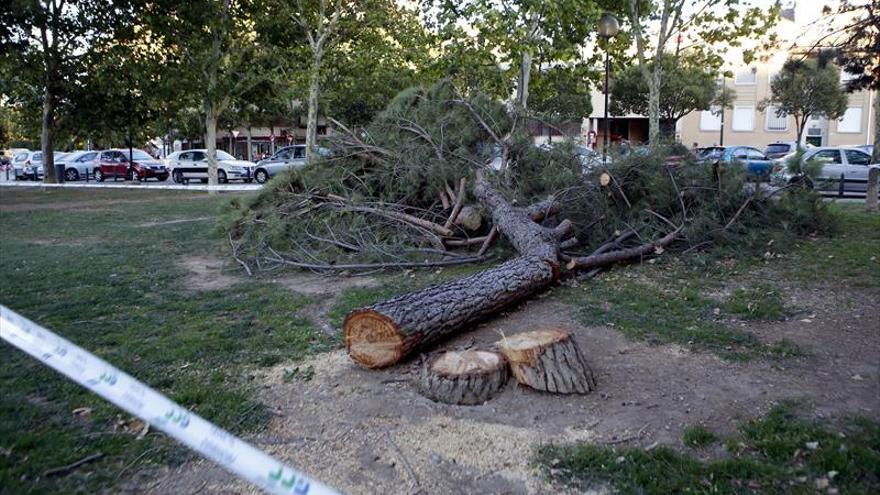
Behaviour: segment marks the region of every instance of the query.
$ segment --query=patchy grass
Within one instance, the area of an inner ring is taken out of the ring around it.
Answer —
[[[681,258],[659,258],[655,263],[636,265],[613,271],[575,290],[567,290],[569,300],[580,309],[581,320],[587,325],[611,325],[630,338],[658,344],[676,343],[693,349],[712,352],[726,359],[738,360],[766,357],[776,358],[802,355],[802,351],[792,342],[786,340],[766,345],[745,329],[724,324],[725,316],[754,321],[773,321],[783,319],[795,311],[786,304],[785,295],[775,286],[765,282],[752,283],[756,271],[774,270],[776,278],[802,284],[818,284],[857,289],[880,289],[880,215],[865,214],[860,207],[831,205],[840,226],[832,237],[802,239],[793,245],[776,248],[777,243],[768,243],[767,256],[739,258],[730,254],[709,253]],[[735,290],[726,300],[718,302],[709,296],[727,283],[745,279],[744,286]]]
[[[553,481],[581,490],[609,484],[621,494],[709,493],[732,494],[744,493],[795,494],[813,494],[822,486],[832,487],[842,493],[864,494],[875,493],[880,489],[880,424],[863,418],[849,419],[835,432],[794,416],[790,404],[773,409],[766,417],[743,425],[738,435],[728,440],[731,458],[702,462],[664,446],[647,452],[640,449],[621,449],[591,445],[547,446],[537,451],[536,462]]]
[[[223,289],[195,293],[184,288],[185,275],[174,262],[180,256],[218,254],[224,237],[205,222],[180,223],[154,228],[137,228],[143,222],[211,216],[227,198],[188,194],[144,196],[139,204],[125,203],[133,197],[125,191],[101,191],[102,199],[122,201],[100,211],[65,208],[0,212],[0,302],[95,353],[217,424],[238,433],[254,431],[265,425],[269,412],[254,397],[249,370],[325,349],[331,344],[297,313],[309,300],[268,283],[252,280]],[[139,440],[128,416],[9,345],[1,344],[0,357],[0,488],[3,493],[88,493],[108,491],[123,477],[146,464],[176,462],[190,454],[157,432]],[[3,190],[0,205],[95,199],[95,191],[63,190],[49,195],[39,190],[17,191],[12,195]],[[64,476],[44,477],[43,472],[98,452],[105,456]],[[73,414],[78,408],[87,408],[88,414]],[[84,237],[98,242],[79,243]]]
[[[754,335],[742,330],[725,326],[716,319],[715,313],[718,303],[701,295],[698,288],[686,285],[667,289],[658,287],[626,277],[611,275],[584,287],[582,291],[573,291],[573,301],[581,307],[580,315],[583,322],[588,325],[611,325],[630,338],[657,344],[675,343],[694,349],[712,352],[724,358],[732,360],[745,360],[761,356],[777,356],[790,353],[792,344],[787,344],[788,348],[784,350],[777,348],[778,344],[764,344]]]
[[[787,307],[782,296],[778,290],[765,284],[760,284],[754,287],[740,288],[735,290],[731,297],[726,300],[722,306],[723,310],[728,313],[737,315],[747,320],[771,321],[783,319],[793,311]]]
[[[695,425],[685,429],[682,440],[684,444],[690,447],[699,448],[707,446],[717,441],[719,437],[714,433],[700,425]]]

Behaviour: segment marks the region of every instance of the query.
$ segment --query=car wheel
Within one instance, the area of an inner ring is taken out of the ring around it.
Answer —
[[[79,180],[79,175],[77,170],[70,168],[72,169],[67,169],[65,172],[65,180],[70,182]]]
[[[173,182],[182,184],[184,181],[183,175],[182,175],[181,171],[177,170],[173,170],[172,178]]]
[[[268,174],[265,170],[261,169],[260,169],[255,172],[255,179],[258,183],[263,184],[267,182],[269,178]]]
[[[814,187],[813,181],[808,177],[802,176],[798,176],[793,178],[789,181],[789,184],[794,187],[803,189],[812,190]]]
[[[103,173],[100,169],[95,169],[94,172],[94,177],[95,181],[99,182],[103,182],[105,179],[105,177]]]
[[[227,176],[225,172],[226,171],[220,170],[218,172],[218,181],[220,184],[224,184],[228,182]]]

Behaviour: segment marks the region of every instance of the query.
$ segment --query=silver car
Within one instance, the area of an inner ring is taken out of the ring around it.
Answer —
[[[56,158],[56,164],[64,164],[64,180],[70,182],[79,180],[87,175],[91,169],[93,163],[99,152],[97,151],[76,151],[65,155],[59,159]]]
[[[867,190],[868,172],[871,165],[871,156],[859,148],[851,147],[816,147],[807,150],[801,158],[802,162],[814,160],[821,162],[823,166],[815,186],[821,191],[836,192],[840,191],[842,179],[843,192],[864,194]],[[789,155],[775,161],[771,180],[778,185],[782,185],[801,180],[812,186],[812,181],[790,174],[787,169],[785,161],[794,155]]]
[[[305,145],[296,145],[281,148],[274,153],[271,157],[261,160],[257,164],[254,174],[255,180],[259,183],[264,183],[279,173],[290,168],[296,168],[303,167],[306,163],[306,149]]]

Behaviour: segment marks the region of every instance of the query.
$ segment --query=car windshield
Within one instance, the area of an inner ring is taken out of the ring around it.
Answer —
[[[133,150],[132,155],[133,160],[154,160],[151,156],[145,152],[141,150]],[[128,158],[129,154],[127,150],[123,150],[124,158]]]
[[[771,144],[767,146],[766,151],[767,154],[778,153],[787,153],[790,147],[786,144]]]
[[[221,161],[225,161],[236,160],[236,158],[225,152],[217,149],[216,154],[217,159]]]

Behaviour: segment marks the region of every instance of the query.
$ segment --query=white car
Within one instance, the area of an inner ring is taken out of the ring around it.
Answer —
[[[205,149],[193,149],[171,153],[166,160],[166,165],[171,171],[172,180],[177,183],[184,183],[196,179],[206,183],[208,179],[208,170],[207,153]],[[217,149],[216,154],[218,166],[218,183],[225,183],[232,180],[241,180],[245,182],[252,182],[256,165],[251,162],[237,159],[223,151]]]
[[[41,151],[24,151],[14,155],[12,161],[15,180],[33,180],[35,181],[42,180],[44,176],[44,171],[42,157],[43,155]],[[60,161],[66,154],[61,152],[54,152],[54,162]]]

